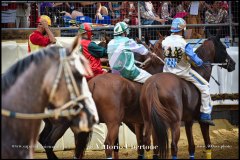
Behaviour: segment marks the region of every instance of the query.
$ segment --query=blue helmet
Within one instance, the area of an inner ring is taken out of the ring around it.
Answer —
[[[183,28],[185,31],[186,27],[186,23],[184,19],[180,18],[175,18],[172,22],[171,28],[171,32],[178,32],[182,30]]]

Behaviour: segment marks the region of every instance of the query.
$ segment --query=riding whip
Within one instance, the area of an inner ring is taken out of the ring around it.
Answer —
[[[218,85],[219,87],[220,85],[220,83],[210,74],[204,66],[203,64],[202,66],[206,72],[208,74],[212,77],[210,78],[214,78],[213,79]]]

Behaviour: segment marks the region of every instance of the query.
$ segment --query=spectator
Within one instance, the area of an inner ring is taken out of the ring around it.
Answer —
[[[16,24],[15,25],[16,19],[16,7],[17,9],[16,3],[1,3],[1,23],[2,25],[7,24],[7,25],[3,27],[11,28],[15,28]]]
[[[76,3],[70,3],[66,2],[65,5],[65,10],[62,9],[61,13],[65,13],[65,16],[68,16],[72,18],[72,19],[76,19],[77,16],[83,16],[83,13],[82,12],[78,10],[77,5]],[[53,6],[56,7],[63,4],[64,3],[57,3]]]
[[[27,28],[29,27],[29,23],[30,9],[31,11],[30,4],[28,3],[17,3],[16,18],[16,28]]]
[[[92,19],[99,18],[97,19],[102,19],[101,9],[102,7],[101,8],[101,3],[99,2],[78,2],[81,4],[82,10],[83,15],[86,16],[90,17]]]
[[[84,15],[80,12],[76,10],[76,6],[74,4],[76,3],[70,3],[67,2],[63,3],[55,3],[53,4],[53,8],[54,12],[59,13],[65,13],[65,16],[68,16],[72,18],[73,19],[75,19],[77,15],[78,16],[82,16]]]
[[[41,2],[40,5],[40,11],[41,15],[46,15],[50,16],[51,13],[49,12],[49,8],[53,8],[54,4],[55,3],[49,2]]]
[[[35,28],[36,27],[36,23],[38,18],[38,4],[36,3],[30,3],[30,7],[31,9],[29,19],[30,26],[28,27],[32,28]],[[42,14],[40,15],[44,15],[46,14]]]
[[[108,2],[109,9],[111,17],[114,19],[119,19],[121,15],[121,10],[120,12],[121,7],[121,3],[123,2]]]
[[[189,10],[189,3],[191,3],[187,1],[184,1],[180,2],[176,2],[174,6],[174,10],[175,8],[173,15],[176,15],[172,18],[183,18],[183,19],[189,14],[187,13]]]
[[[126,23],[130,25],[137,25],[138,23],[138,19],[137,4],[138,3],[134,2],[124,1],[126,2],[122,2],[121,10],[121,14],[120,21],[124,21]]]
[[[189,5],[190,11],[188,15],[186,17],[186,23],[189,24],[203,24],[203,21],[201,19],[201,12],[202,14],[204,7],[204,3],[206,2],[202,1],[191,1]],[[188,38],[194,38],[198,39],[200,38],[204,38],[204,31],[203,27],[190,27],[187,29],[191,30],[191,37]]]
[[[205,23],[210,24],[216,24],[223,23],[227,23],[228,14],[227,10],[223,7],[221,2],[219,1],[214,1],[212,6],[211,9],[208,5],[208,9],[205,13]],[[217,28],[213,26],[208,26],[204,29],[206,29],[206,34],[208,35],[210,32],[210,35],[216,35],[223,36],[222,34],[224,31],[224,26],[217,27]]]
[[[163,24],[168,20],[162,19],[156,14],[156,13],[152,3],[150,2],[152,1],[147,1],[149,2],[142,2],[138,3],[140,4],[140,8],[141,24],[144,25],[152,25],[156,24],[155,25]],[[155,37],[155,33],[154,29],[150,28],[151,29],[145,28],[142,30],[143,36],[143,37],[147,35],[151,37],[151,39],[155,39],[152,37]]]
[[[56,40],[54,36],[49,27],[50,25],[51,27],[51,20],[48,16],[44,15],[42,15],[42,16],[38,18],[37,23],[37,29],[31,34],[30,34],[28,42],[28,51],[29,53],[35,51],[39,50],[41,48],[45,47],[50,44],[52,43],[56,43]]]
[[[159,22],[163,24],[163,23],[168,20],[160,19],[160,18],[156,13],[154,8],[151,2],[152,1],[147,1],[149,2],[140,2],[140,10],[141,20],[141,24],[146,25],[150,25],[154,24],[155,21],[155,24],[159,24]]]
[[[164,19],[168,19],[173,17],[173,12],[172,14],[173,10],[172,5],[171,6],[171,1],[165,1],[161,2],[160,8],[159,6],[157,12],[157,13],[160,17],[160,18]],[[171,24],[171,20],[167,20],[169,21],[165,22],[165,24]]]
[[[108,10],[109,6],[109,2],[100,2],[101,6],[101,14],[104,15],[109,15]]]

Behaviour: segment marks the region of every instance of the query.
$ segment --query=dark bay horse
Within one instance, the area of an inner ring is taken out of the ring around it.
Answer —
[[[154,158],[167,158],[168,152],[168,128],[170,128],[172,137],[171,148],[171,153],[174,159],[177,157],[178,148],[177,145],[180,135],[180,127],[181,121],[185,121],[185,128],[188,140],[190,158],[194,158],[195,147],[193,138],[192,129],[193,121],[199,119],[201,100],[199,90],[191,83],[186,81],[171,73],[158,73],[149,78],[145,83],[142,88],[140,99],[144,122],[144,144],[149,145],[150,136],[152,130],[154,146],[158,146],[154,151]],[[210,37],[195,51],[204,62],[217,63],[228,63],[222,67],[226,69],[230,72],[235,69],[235,63],[231,57],[227,54],[226,47],[222,43],[218,37]],[[211,148],[211,143],[209,135],[209,125],[207,124],[200,123],[200,125],[208,155],[209,158],[211,154],[210,150]],[[194,69],[209,82],[210,76],[212,69],[211,65],[205,65],[206,70],[200,66]]]
[[[58,117],[64,115],[70,120],[70,124],[75,132],[77,133],[84,129],[86,131],[91,130],[94,123],[94,119],[93,115],[89,110],[89,104],[85,103],[86,99],[93,98],[85,94],[86,92],[84,89],[88,86],[83,75],[89,72],[89,65],[79,56],[73,57],[73,53],[64,48],[53,46],[36,52],[17,62],[6,71],[2,76],[2,110],[1,141],[2,145],[1,150],[1,158],[33,158],[33,153],[40,127],[40,124],[42,117]],[[46,106],[49,106],[48,114],[43,113]],[[74,61],[78,63],[78,66],[71,65]]]
[[[109,73],[97,76],[93,78],[89,81],[89,88],[93,95],[93,98],[96,104],[100,119],[100,123],[106,123],[108,130],[108,134],[106,139],[105,144],[109,146],[118,145],[118,133],[120,124],[124,121],[128,126],[137,136],[139,144],[143,143],[142,142],[141,138],[143,126],[143,122],[140,110],[139,103],[139,98],[141,86],[140,84],[126,79],[114,74]],[[68,121],[64,120],[58,121],[50,119],[44,119],[45,125],[43,130],[40,135],[39,142],[44,146],[54,146],[59,138],[60,139],[69,127]],[[86,147],[86,142],[88,142],[92,134],[80,133],[78,134],[74,134],[76,147],[75,150],[75,158],[82,158]],[[163,66],[161,62],[157,61],[149,62],[143,67],[148,71],[153,74],[160,72],[162,72]],[[154,46],[152,51],[162,57],[161,48],[161,43],[164,37],[160,36],[159,40]],[[57,158],[53,151],[52,147],[48,148],[44,148],[46,152],[48,158]],[[141,62],[145,61],[148,57],[135,54],[135,59],[141,61]],[[112,150],[106,150],[107,157],[112,157]],[[118,149],[114,149],[114,157],[118,159]],[[145,150],[142,149],[137,152],[142,155]],[[128,100],[123,97],[127,97],[125,96],[133,98]],[[133,95],[137,97],[131,96]],[[141,143],[139,142],[141,139]]]

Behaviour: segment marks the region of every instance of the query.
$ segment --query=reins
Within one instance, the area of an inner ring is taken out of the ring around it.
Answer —
[[[53,117],[57,119],[59,117],[65,117],[74,116],[78,114],[79,114],[83,107],[83,106],[79,104],[79,101],[81,101],[89,97],[85,95],[80,95],[80,93],[77,87],[77,84],[73,76],[73,74],[69,65],[69,60],[73,57],[67,57],[66,54],[66,50],[65,48],[61,48],[59,49],[60,59],[60,63],[55,81],[54,81],[52,89],[50,93],[49,100],[50,103],[53,99],[54,94],[55,94],[63,71],[65,76],[65,80],[67,84],[68,92],[69,90],[71,100],[66,103],[62,106],[58,108],[50,110],[47,110],[46,113],[20,113],[12,111],[10,111],[6,109],[2,109],[1,111],[3,116],[12,117],[10,118],[27,119],[36,119],[51,118]],[[75,106],[76,105],[80,106],[77,110],[72,108],[66,110],[67,108]]]

